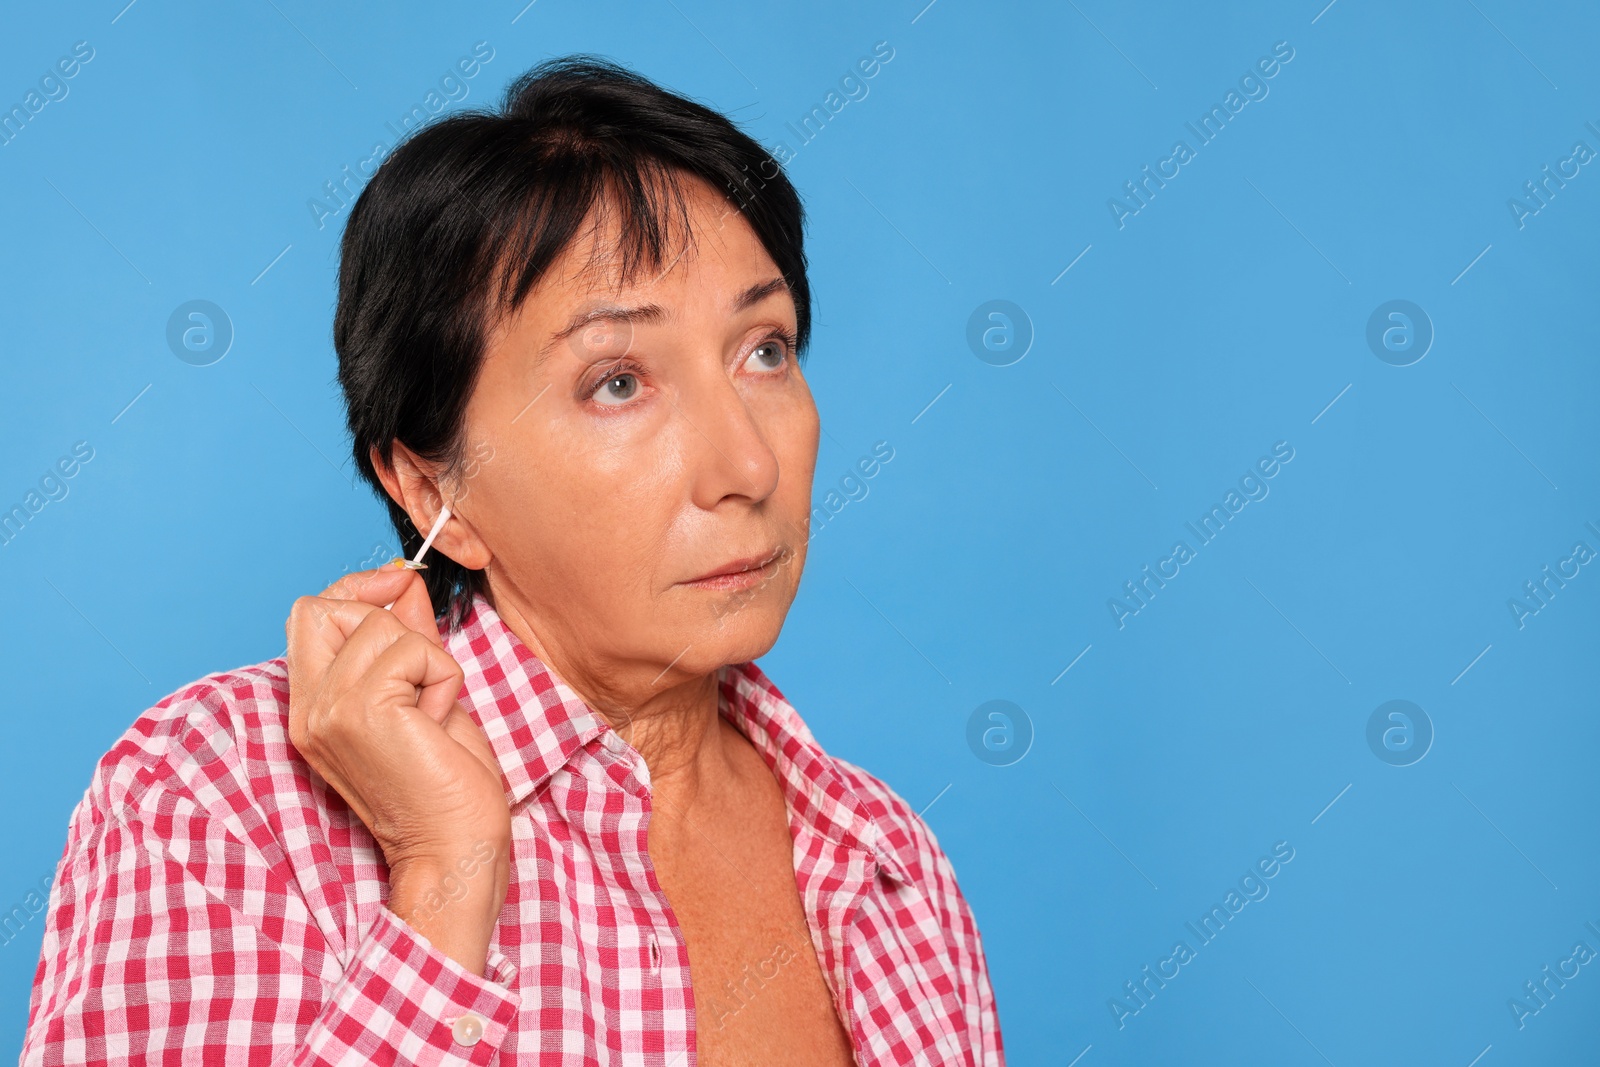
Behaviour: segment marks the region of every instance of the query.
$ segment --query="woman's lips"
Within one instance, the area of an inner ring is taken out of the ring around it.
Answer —
[[[733,561],[701,577],[680,583],[687,586],[706,589],[741,589],[756,585],[769,576],[769,570],[784,554],[780,548],[764,555],[747,557]]]

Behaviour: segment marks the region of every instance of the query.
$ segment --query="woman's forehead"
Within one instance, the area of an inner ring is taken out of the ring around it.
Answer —
[[[661,317],[658,313],[691,297],[711,295],[706,286],[727,292],[718,302],[736,313],[772,291],[789,289],[771,258],[744,220],[725,219],[705,226],[664,248],[669,253],[658,259],[629,261],[614,235],[598,239],[587,237],[572,243],[531,291],[522,308],[523,316],[553,331],[567,328],[572,318],[605,309],[637,309],[639,322]]]

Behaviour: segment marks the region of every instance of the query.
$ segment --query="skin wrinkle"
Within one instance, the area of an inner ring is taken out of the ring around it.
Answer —
[[[657,304],[647,304],[630,307],[602,301],[575,314],[568,323],[540,348],[534,362],[534,368],[538,369],[547,359],[557,344],[589,325],[597,324],[620,325],[625,336],[631,338],[633,326],[637,322],[672,324],[671,312]],[[734,302],[733,310],[738,311],[750,306],[777,289],[788,287],[784,279],[778,278],[752,285]],[[615,348],[614,344],[601,354],[602,359]]]

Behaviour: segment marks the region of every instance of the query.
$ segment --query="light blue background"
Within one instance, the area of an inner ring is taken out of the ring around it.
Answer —
[[[770,146],[882,40],[895,56],[789,165],[807,204],[817,327],[807,369],[825,419],[817,498],[883,439],[896,456],[819,534],[784,639],[762,663],[832,751],[878,773],[928,817],[979,918],[1012,1064],[1108,1064],[1569,1064],[1592,1059],[1600,1027],[1600,967],[1589,965],[1519,1030],[1507,1001],[1600,925],[1595,763],[1600,571],[1589,565],[1520,629],[1506,602],[1581,540],[1600,550],[1595,408],[1598,167],[1586,166],[1520,229],[1506,202],[1600,123],[1592,6],[1465,0],[1422,3],[992,4],[961,0],[775,6],[701,2],[336,5],[254,0],[229,5],[118,1],[8,7],[0,37],[0,103],[9,108],[79,39],[96,55],[0,155],[5,342],[0,507],[10,508],[80,439],[95,456],[0,554],[8,703],[0,762],[4,908],[52,870],[94,763],[141,710],[198,675],[278,655],[288,604],[394,544],[379,505],[352,481],[330,343],[340,214],[319,230],[307,205],[481,39],[495,49],[462,106],[486,104],[533,62],[569,51],[601,52],[726,111]],[[1119,631],[1106,604],[1279,441],[1296,451],[1269,486]],[[1277,841],[1296,850],[1269,888],[1120,1030],[1107,1002],[1158,959]],[[1295,58],[1121,230],[1106,203],[1171,145],[1280,40]],[[169,313],[192,298],[225,307],[237,335],[222,361],[199,368],[175,359],[164,338]],[[1368,315],[1397,297],[1424,307],[1437,333],[1427,357],[1405,368],[1379,361],[1364,340]],[[990,699],[1014,700],[1032,721],[1032,749],[1011,767],[981,763],[965,741],[969,714]],[[19,1050],[44,916],[0,950],[0,1059]],[[1437,733],[1425,759],[1394,768],[1367,747],[1367,717],[1390,698],[1421,705]],[[967,347],[968,316],[992,298],[1021,305],[1036,336],[1021,362],[996,368]]]

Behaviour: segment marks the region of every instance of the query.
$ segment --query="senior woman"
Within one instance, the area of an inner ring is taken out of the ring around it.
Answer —
[[[103,760],[72,818],[32,998],[23,1064],[1001,1064],[1002,1043],[979,935],[948,861],[921,818],[878,778],[823,751],[782,693],[752,661],[773,647],[802,575],[819,420],[799,360],[811,329],[800,201],[775,160],[722,116],[606,61],[574,56],[537,66],[511,87],[498,113],[461,113],[424,128],[388,157],[355,204],[344,234],[334,335],[357,465],[384,497],[408,555],[449,508],[422,572],[399,565],[356,574],[292,607],[285,657],[201,678],[142,715]]]

